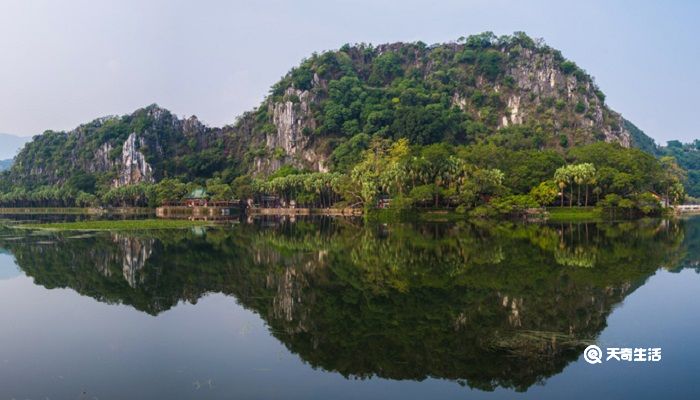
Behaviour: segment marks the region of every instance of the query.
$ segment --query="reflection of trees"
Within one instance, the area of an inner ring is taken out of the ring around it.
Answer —
[[[668,229],[633,232],[611,241],[597,226],[574,225],[565,227],[529,225],[480,230],[469,227],[453,227],[441,232],[403,227],[377,233],[365,231],[364,236],[375,240],[359,240],[351,246],[350,258],[342,251],[331,252],[328,264],[332,278],[308,283],[303,299],[309,299],[302,307],[312,318],[307,319],[300,315],[292,321],[268,320],[276,336],[311,364],[352,376],[366,377],[374,375],[397,379],[419,379],[434,377],[458,380],[487,390],[499,385],[522,389],[561,370],[566,363],[577,357],[583,343],[598,334],[605,326],[605,320],[613,305],[618,303],[669,257],[677,246],[673,231],[669,236]],[[594,269],[567,268],[557,262],[554,252],[560,248],[560,236],[570,235],[564,245],[589,249],[599,256]],[[482,262],[460,261],[459,254],[479,254]],[[488,260],[488,252],[493,248],[501,249],[503,256]],[[588,240],[587,247],[577,244],[579,240]],[[618,246],[629,247],[624,253]]]
[[[693,217],[684,224],[682,251],[677,252],[678,258],[678,262],[669,265],[667,268],[673,271],[678,271],[683,268],[691,268],[700,274],[700,217]]]
[[[507,224],[481,227],[465,224],[388,225],[360,227],[325,219],[315,224],[303,220],[261,227],[244,225],[228,230],[209,230],[203,235],[174,231],[132,235],[97,235],[75,239],[59,234],[39,240],[29,237],[0,244],[11,251],[24,271],[45,287],[68,287],[101,301],[127,304],[151,314],[163,312],[181,301],[195,302],[208,291],[234,295],[242,305],[259,313],[267,321],[273,335],[312,366],[355,377],[379,376],[394,379],[444,378],[488,390],[501,386],[522,390],[562,370],[566,364],[577,358],[583,345],[602,331],[609,311],[659,267],[673,264],[683,238],[683,228],[677,223],[526,225]]]
[[[560,265],[587,268],[592,268],[595,264],[595,253],[590,251],[590,250],[580,246],[577,246],[572,249],[567,247],[557,248],[554,253],[556,262]]]

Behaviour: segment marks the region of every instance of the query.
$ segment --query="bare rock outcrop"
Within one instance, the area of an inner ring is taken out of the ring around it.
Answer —
[[[145,157],[138,149],[144,145],[143,139],[138,139],[135,132],[129,135],[128,139],[124,142],[122,152],[120,168],[118,173],[118,177],[113,182],[113,187],[119,187],[139,183],[150,183],[154,182],[153,172],[152,168],[146,160]]]
[[[276,170],[282,165],[287,164],[322,172],[328,172],[326,156],[318,152],[314,146],[312,133],[316,128],[316,122],[313,117],[311,106],[316,100],[311,90],[301,90],[290,87],[285,90],[284,100],[277,102],[270,101],[268,108],[275,131],[265,135],[265,147],[274,154],[270,157],[258,157],[255,161],[255,168],[257,172],[267,172]]]

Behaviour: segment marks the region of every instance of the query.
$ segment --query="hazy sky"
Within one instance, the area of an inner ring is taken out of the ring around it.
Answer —
[[[607,96],[608,104],[660,142],[675,138],[687,141],[699,138],[697,100],[700,90],[700,44],[700,2],[686,1],[444,1],[329,1],[158,1],[106,0],[64,1],[0,0],[0,132],[31,136],[47,129],[69,129],[102,115],[126,113],[155,102],[181,116],[195,115],[213,127],[233,122],[236,116],[258,105],[274,82],[303,58],[315,51],[339,48],[343,43],[408,41],[441,42],[488,30],[501,34],[522,30],[535,37],[540,37],[592,74]]]

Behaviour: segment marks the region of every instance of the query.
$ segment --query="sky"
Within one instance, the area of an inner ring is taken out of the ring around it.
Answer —
[[[339,48],[346,43],[383,43],[399,41],[447,42],[471,34],[490,30],[499,35],[520,31],[541,38],[591,74],[607,96],[607,103],[660,143],[675,139],[688,142],[700,137],[695,100],[700,91],[700,46],[696,41],[700,34],[700,1],[550,1],[454,0],[436,1],[398,0],[241,1],[117,0],[0,0],[0,131],[29,137],[49,129],[66,131],[100,116],[126,114],[154,102],[182,117],[195,115],[212,127],[233,123],[238,115],[259,105],[273,83],[312,52]]]

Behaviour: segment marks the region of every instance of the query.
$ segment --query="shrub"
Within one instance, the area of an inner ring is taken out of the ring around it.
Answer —
[[[599,89],[595,89],[595,94],[602,103],[604,103],[606,98],[605,94]]]
[[[506,87],[510,88],[514,88],[515,86],[515,78],[509,75],[504,78],[504,83]]]
[[[577,65],[573,62],[568,60],[564,61],[560,64],[560,66],[561,70],[566,74],[570,74],[577,70],[578,69]]]
[[[470,64],[474,62],[476,59],[476,53],[474,50],[470,49],[466,49],[461,52],[457,53],[455,56],[455,61],[462,63],[466,63]]]
[[[496,216],[497,214],[493,208],[486,205],[482,205],[473,209],[469,214],[471,217],[476,218],[488,218]]]
[[[429,204],[433,201],[435,193],[435,186],[431,184],[427,184],[414,187],[410,193],[410,197],[413,203]]]
[[[282,159],[286,156],[286,152],[283,148],[279,147],[276,147],[273,151],[272,158],[278,160]]]
[[[389,208],[396,210],[407,210],[412,208],[413,204],[413,200],[411,197],[399,195],[391,200]]]
[[[622,198],[618,195],[613,193],[614,194],[609,194],[604,197],[599,203],[600,206],[606,208],[612,207],[616,207],[619,203]]]
[[[556,199],[559,193],[559,189],[556,183],[551,181],[547,181],[541,183],[537,186],[531,189],[530,195],[537,204],[541,206],[546,206],[553,203]]]
[[[480,53],[477,57],[477,72],[483,75],[488,79],[493,81],[502,71],[502,56],[500,52],[494,50],[491,50]]]
[[[524,195],[510,195],[494,199],[488,204],[497,214],[504,215],[515,215],[520,214],[531,208],[538,208],[539,205],[532,196],[526,194]]]
[[[658,198],[651,193],[646,192],[637,196],[635,200],[635,207],[645,215],[651,215],[658,214],[661,210],[661,205]]]
[[[563,147],[565,148],[568,147],[569,141],[568,143],[568,138],[566,135],[562,134],[560,134],[559,137],[559,144]]]
[[[308,67],[302,66],[291,71],[291,79],[293,84],[295,88],[302,90],[308,90],[311,88],[313,79],[313,73]]]

